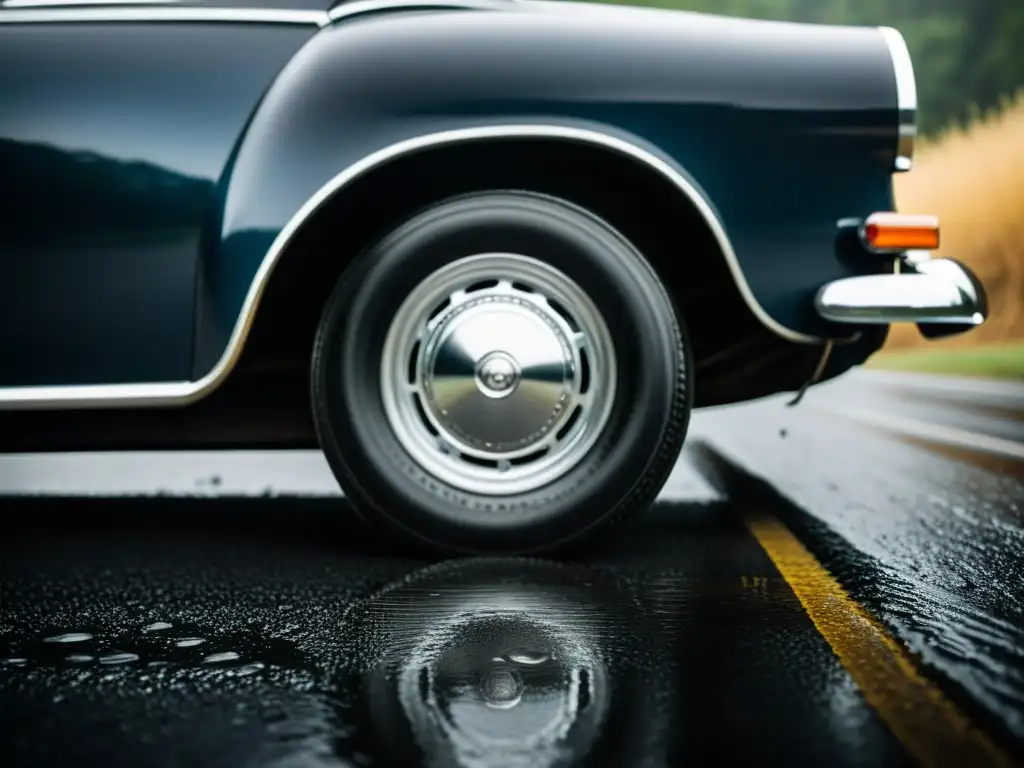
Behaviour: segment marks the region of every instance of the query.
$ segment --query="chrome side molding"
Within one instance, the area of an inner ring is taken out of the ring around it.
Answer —
[[[890,324],[894,323],[949,324],[965,326],[964,330],[983,323],[988,315],[987,296],[979,280],[967,267],[952,259],[935,258],[918,261],[909,272],[851,277],[828,283],[819,290],[815,299],[815,308],[820,316],[833,322],[859,324]]]
[[[281,24],[325,27],[332,23],[326,12],[281,8],[247,8],[236,6],[210,6],[146,0],[142,3],[134,2],[57,3],[0,5],[0,24],[69,24],[92,23],[221,23],[244,24]]]

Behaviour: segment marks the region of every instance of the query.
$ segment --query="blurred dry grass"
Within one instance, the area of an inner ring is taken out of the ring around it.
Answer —
[[[956,128],[918,147],[913,171],[896,176],[895,195],[900,212],[938,214],[942,227],[942,246],[938,254],[960,259],[974,269],[986,287],[990,300],[991,314],[986,324],[965,334],[940,341],[925,341],[913,326],[893,326],[885,349],[972,347],[982,344],[1024,339],[1024,92],[1015,100],[1007,103],[1001,111],[978,119],[966,128]]]

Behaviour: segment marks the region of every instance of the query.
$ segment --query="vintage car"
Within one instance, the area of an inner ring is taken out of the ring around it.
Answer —
[[[892,174],[910,170],[915,140],[916,86],[908,49],[897,30],[743,20],[680,11],[541,0],[5,0],[0,18],[0,451],[320,446],[353,508],[390,531],[450,552],[534,552],[580,541],[651,504],[680,453],[691,409],[795,391],[845,372],[880,348],[890,323],[915,322],[928,337],[961,332],[985,320],[985,295],[975,276],[957,261],[937,257],[939,223],[930,216],[894,212]]]

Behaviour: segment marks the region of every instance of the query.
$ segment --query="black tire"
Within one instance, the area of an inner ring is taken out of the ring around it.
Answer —
[[[562,200],[526,192],[485,192],[450,199],[417,214],[359,256],[343,274],[328,301],[320,321],[312,358],[312,409],[321,446],[349,502],[364,518],[443,551],[523,553],[559,549],[650,506],[678,458],[686,432],[692,400],[690,355],[684,327],[673,304],[653,269],[623,236],[595,216]],[[457,488],[424,470],[401,444],[388,419],[381,392],[383,346],[391,321],[411,290],[447,263],[479,253],[526,254],[563,272],[583,290],[606,319],[615,355],[615,392],[605,426],[580,461],[547,485],[513,495],[486,495]]]

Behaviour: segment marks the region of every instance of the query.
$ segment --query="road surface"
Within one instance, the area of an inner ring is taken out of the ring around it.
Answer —
[[[687,449],[657,505],[609,546],[578,562],[477,559],[432,562],[396,551],[354,520],[316,453],[9,456],[0,462],[0,747],[4,765],[361,766],[407,765],[534,766],[784,762],[793,765],[1013,765],[1024,759],[1024,387],[859,371],[811,391],[796,409],[779,398],[697,414]]]

